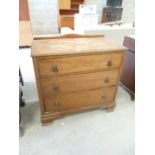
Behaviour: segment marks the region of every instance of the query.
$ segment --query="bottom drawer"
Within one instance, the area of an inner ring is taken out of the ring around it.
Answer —
[[[53,96],[49,96],[45,98],[44,97],[44,101],[45,111],[48,112],[54,112],[59,111],[76,108],[80,107],[93,106],[97,106],[102,104],[106,104],[109,102],[113,101],[115,96],[116,88],[117,87],[107,87],[109,88],[105,88],[88,91],[80,92],[71,93],[65,94],[61,94]]]

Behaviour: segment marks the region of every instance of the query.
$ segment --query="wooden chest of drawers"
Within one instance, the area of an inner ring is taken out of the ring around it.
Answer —
[[[103,36],[82,36],[84,37],[64,38],[48,38],[41,40],[33,40],[32,47],[32,55],[34,66],[36,78],[41,111],[41,122],[44,124],[50,122],[54,119],[63,115],[84,110],[95,108],[105,108],[109,111],[113,110],[115,106],[115,98],[117,89],[117,85],[119,81],[120,75],[120,71],[123,61],[124,55],[126,48],[118,45]]]

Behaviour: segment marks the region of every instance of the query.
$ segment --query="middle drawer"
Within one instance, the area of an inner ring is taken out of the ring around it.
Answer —
[[[55,95],[59,93],[64,93],[78,91],[88,90],[105,87],[112,86],[116,85],[119,75],[119,70],[108,70],[110,71],[99,72],[95,72],[79,74],[70,75],[60,76],[54,76],[50,78],[49,77],[45,78],[41,78],[41,82],[42,92],[44,96],[53,95]]]

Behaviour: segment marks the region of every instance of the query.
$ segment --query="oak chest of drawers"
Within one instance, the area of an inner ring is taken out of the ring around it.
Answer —
[[[115,105],[115,98],[117,90],[117,85],[119,81],[120,73],[126,48],[122,46],[117,45],[112,41],[103,36],[82,36],[84,37],[62,38],[48,38],[41,40],[33,40],[32,47],[32,55],[36,78],[39,98],[40,102],[41,116],[41,122],[44,124],[50,122],[56,118],[67,114],[90,109],[97,108],[104,108],[110,111],[114,109]]]

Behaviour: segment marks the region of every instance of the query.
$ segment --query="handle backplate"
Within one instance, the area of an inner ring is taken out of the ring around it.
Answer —
[[[58,66],[55,64],[53,64],[52,67],[52,72],[56,72],[54,73],[58,72]]]
[[[58,101],[54,101],[53,103],[54,107],[60,107],[60,102]]]
[[[112,66],[112,61],[110,60],[107,61],[107,66],[110,67]]]

